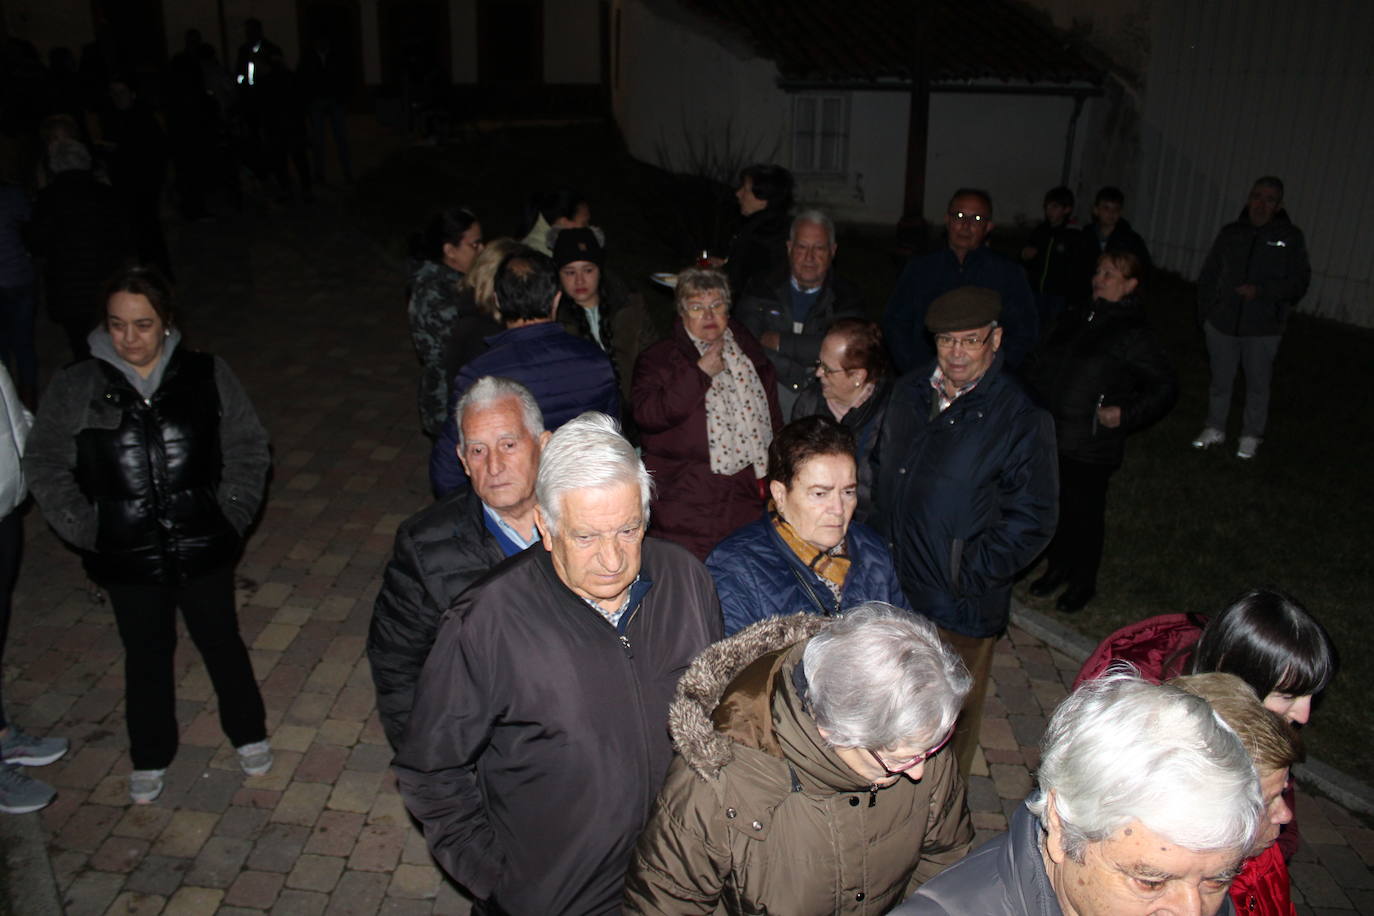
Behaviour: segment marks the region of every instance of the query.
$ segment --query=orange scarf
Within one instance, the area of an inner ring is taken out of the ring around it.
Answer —
[[[827,585],[838,601],[852,562],[846,552],[846,543],[842,542],[828,551],[822,550],[802,539],[777,510],[774,502],[770,500],[768,507],[770,520],[781,538],[808,569],[812,570]]]

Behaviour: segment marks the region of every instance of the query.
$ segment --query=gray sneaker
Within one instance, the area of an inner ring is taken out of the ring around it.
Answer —
[[[1259,437],[1249,436],[1241,436],[1235,457],[1246,460],[1252,459],[1256,456],[1259,447],[1263,440]]]
[[[154,770],[133,770],[130,777],[130,799],[136,804],[148,804],[155,800],[163,792],[166,769],[156,769]]]
[[[9,735],[0,739],[0,756],[5,764],[17,764],[25,766],[44,766],[57,760],[67,753],[69,744],[66,738],[37,738],[22,731],[17,725],[11,724],[9,728]]]
[[[1204,427],[1200,433],[1192,440],[1191,444],[1192,448],[1202,450],[1215,445],[1219,445],[1225,443],[1225,434],[1220,430],[1210,427]]]
[[[269,741],[265,739],[261,741],[241,746],[236,749],[240,767],[247,776],[257,776],[265,774],[271,769],[273,762],[273,757]]]
[[[42,781],[27,776],[20,767],[7,764],[0,764],[0,812],[12,814],[25,814],[40,810],[48,805],[56,797],[56,790]]]

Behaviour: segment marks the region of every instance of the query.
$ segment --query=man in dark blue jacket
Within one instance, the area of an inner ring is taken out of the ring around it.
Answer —
[[[494,294],[506,330],[486,339],[489,349],[462,367],[451,386],[447,419],[432,448],[429,465],[431,483],[437,499],[463,484],[466,478],[456,452],[458,436],[453,407],[471,385],[486,375],[517,380],[532,392],[543,414],[546,429],[552,432],[569,420],[590,409],[620,418],[620,399],[615,373],[607,354],[596,344],[568,333],[555,319],[560,296],[554,263],[549,257],[524,247],[510,254],[498,270]]]
[[[1005,334],[1004,360],[1008,367],[1016,369],[1038,340],[1039,324],[1035,302],[1023,269],[1014,261],[987,248],[984,244],[993,227],[991,197],[984,191],[966,188],[956,191],[949,204],[945,218],[948,246],[940,251],[912,258],[907,264],[889,300],[882,323],[885,340],[899,374],[924,366],[935,354],[924,331],[926,311],[939,295],[957,288],[972,286],[996,290],[1002,302],[1000,332]]]
[[[1052,537],[1057,519],[1058,484],[1054,427],[1049,413],[1035,406],[1019,383],[1004,372],[1003,331],[998,322],[1002,304],[995,290],[964,286],[936,298],[924,319],[936,342],[937,359],[902,377],[895,385],[877,455],[874,526],[886,536],[902,586],[914,610],[931,618],[940,628],[942,637],[961,653],[974,679],[953,743],[966,777],[977,740],[993,645],[1008,623],[1012,578],[1033,561]]]

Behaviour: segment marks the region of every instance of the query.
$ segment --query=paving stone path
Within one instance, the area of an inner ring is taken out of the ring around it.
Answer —
[[[58,891],[70,916],[109,914],[465,914],[469,904],[442,877],[404,811],[389,769],[390,751],[377,720],[364,645],[373,601],[398,522],[427,503],[426,442],[417,431],[414,391],[416,371],[406,328],[402,266],[360,232],[346,197],[325,198],[311,208],[265,210],[174,230],[183,274],[179,305],[190,345],[222,354],[241,377],[273,437],[275,464],[267,506],[237,571],[241,622],[264,693],[276,764],[267,776],[244,778],[219,728],[213,692],[197,654],[183,634],[176,661],[182,744],[162,797],[152,806],[129,805],[120,643],[108,607],[95,601],[75,557],[60,545],[34,510],[25,519],[27,543],[4,672],[11,716],[31,731],[70,736],[70,756],[36,774],[60,788],[59,798],[40,817]],[[1063,696],[1078,664],[1015,628],[995,656],[996,697],[990,697],[969,798],[980,837],[1005,829],[1007,814],[1028,792],[1046,715]],[[1305,844],[1292,871],[1302,914],[1374,913],[1374,834],[1336,804],[1303,796],[1299,802]],[[44,352],[60,356],[57,334],[44,327]]]

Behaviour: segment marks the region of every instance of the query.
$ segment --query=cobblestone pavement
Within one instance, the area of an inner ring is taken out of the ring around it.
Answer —
[[[59,893],[68,914],[463,914],[469,905],[441,876],[404,811],[388,768],[390,753],[377,719],[364,647],[369,617],[397,523],[429,501],[424,471],[427,445],[416,429],[415,370],[404,315],[402,266],[365,238],[343,199],[326,197],[313,207],[265,211],[177,229],[177,251],[183,270],[180,306],[190,345],[220,353],[239,374],[272,434],[276,462],[267,507],[237,571],[241,622],[265,696],[276,763],[269,775],[244,778],[218,726],[213,692],[194,648],[183,638],[176,658],[182,745],[162,797],[149,807],[128,804],[121,651],[111,613],[93,600],[76,558],[58,543],[35,510],[25,518],[27,545],[4,672],[11,716],[31,731],[71,737],[70,755],[36,774],[60,788],[59,798],[41,817]],[[1006,815],[1028,792],[1046,714],[1062,696],[1078,664],[1015,628],[995,654],[996,697],[990,697],[969,798],[980,836],[1005,829]],[[1374,913],[1374,834],[1338,806],[1305,796],[1298,804],[1306,844],[1292,870],[1303,913]],[[43,327],[45,351],[61,345],[50,327]]]

